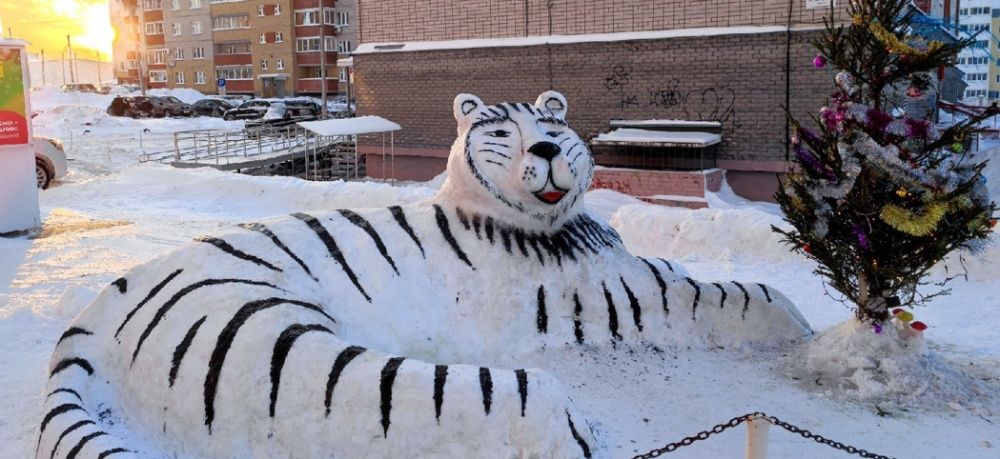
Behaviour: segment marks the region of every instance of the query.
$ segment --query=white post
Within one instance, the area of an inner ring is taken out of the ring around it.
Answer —
[[[767,455],[768,432],[771,424],[764,419],[746,420],[747,433],[745,459],[766,459]]]

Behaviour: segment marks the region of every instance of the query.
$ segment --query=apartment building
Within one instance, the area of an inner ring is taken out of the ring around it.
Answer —
[[[213,64],[214,49],[211,43],[211,15],[208,0],[164,0],[163,8],[164,38],[164,45],[167,50],[168,87],[188,87],[197,89],[203,92],[211,92],[215,84]]]
[[[994,25],[993,16],[1000,16],[1000,8],[995,8],[997,0],[963,0],[958,11],[959,28],[963,33],[968,34],[976,40],[973,46],[959,53],[958,68],[965,74],[964,79],[968,85],[965,91],[964,103],[972,105],[987,105],[1000,98],[1000,93],[990,91],[1000,77],[998,62],[1000,58],[997,41],[1000,31]]]
[[[139,56],[141,51],[139,9],[138,0],[110,0],[109,5],[111,22],[117,30],[112,44],[113,54],[113,77],[119,83],[139,84]]]
[[[150,88],[165,87],[190,87],[205,93],[217,93],[217,80],[226,80],[225,93],[275,97],[298,95],[321,95],[323,87],[321,65],[326,64],[326,91],[336,95],[340,89],[339,81],[346,75],[338,73],[337,60],[350,54],[357,43],[356,0],[111,0],[110,13],[118,32],[114,50],[117,79],[122,82],[138,82],[143,74]]]
[[[1000,36],[1000,8],[993,8],[991,12],[991,28],[992,32],[991,49],[991,58],[990,75],[988,95],[992,100],[1000,100],[1000,40],[996,39]]]

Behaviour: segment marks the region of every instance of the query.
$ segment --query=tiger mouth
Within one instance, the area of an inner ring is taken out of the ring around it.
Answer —
[[[551,191],[533,193],[535,197],[544,203],[551,205],[558,204],[567,193],[568,192],[557,188]]]

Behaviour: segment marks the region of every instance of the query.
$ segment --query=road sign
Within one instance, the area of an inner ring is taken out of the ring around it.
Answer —
[[[226,85],[226,79],[222,78],[219,78],[217,81],[217,87],[224,88]]]

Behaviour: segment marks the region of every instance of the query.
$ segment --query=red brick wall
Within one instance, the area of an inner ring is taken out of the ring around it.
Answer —
[[[586,139],[607,130],[610,119],[699,119],[723,121],[723,140],[718,157],[724,160],[781,161],[785,160],[785,118],[782,106],[785,102],[785,33],[775,33],[539,46],[354,55],[355,81],[359,115],[378,114],[399,123],[403,129],[395,134],[396,146],[447,151],[456,134],[451,102],[458,92],[474,93],[490,104],[501,101],[532,101],[549,87],[565,93],[569,101],[568,122]],[[811,63],[814,51],[810,42],[817,32],[798,32],[791,34],[792,87],[790,105],[794,114],[816,113],[833,89],[831,69],[814,70]]]
[[[484,0],[381,0],[359,2],[362,42],[413,41],[516,37],[530,35],[607,33],[709,27],[783,25],[787,24],[789,0],[546,0],[508,1]],[[793,24],[821,24],[827,9],[804,10],[805,0],[791,0]],[[847,2],[842,0],[839,4],[841,12]]]
[[[610,189],[634,196],[645,197],[660,195],[676,195],[681,196],[704,197],[706,188],[714,192],[719,190],[722,178],[722,171],[717,169],[705,172],[663,171],[623,169],[598,168],[595,173],[591,189]]]

